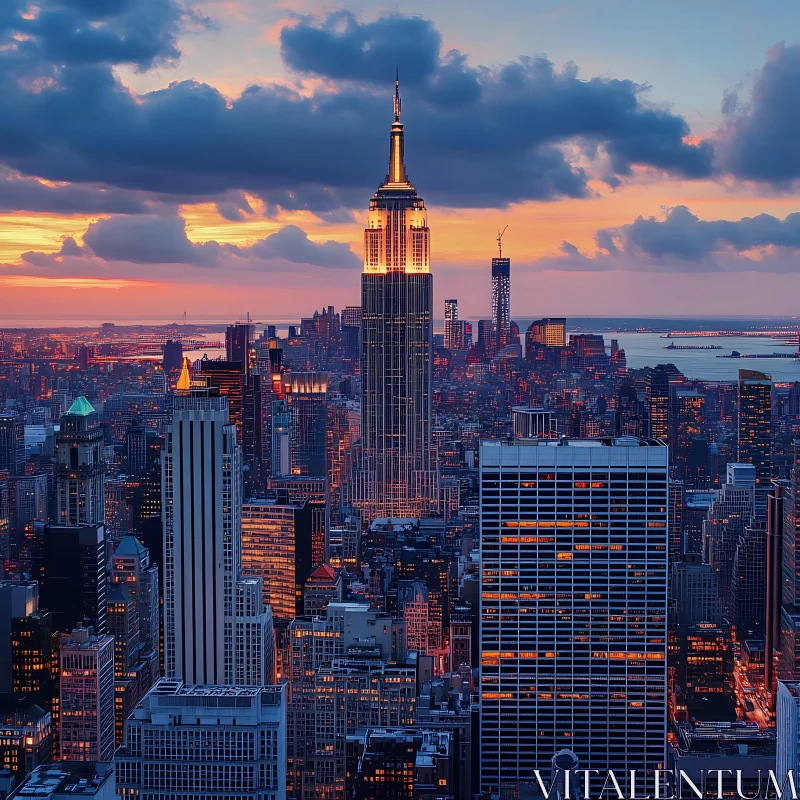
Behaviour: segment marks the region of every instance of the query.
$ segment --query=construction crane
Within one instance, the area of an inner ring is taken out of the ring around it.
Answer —
[[[499,253],[499,257],[502,258],[502,238],[508,227],[506,224],[502,231],[498,230],[498,235],[496,240],[498,244]]]

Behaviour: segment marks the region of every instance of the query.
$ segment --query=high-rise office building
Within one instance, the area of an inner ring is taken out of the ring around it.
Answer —
[[[364,461],[358,483],[362,507],[368,508],[372,516],[405,516],[422,505],[429,506],[437,483],[430,477],[434,469],[431,444],[432,360],[432,276],[430,270],[429,235],[425,205],[406,175],[399,89],[396,83],[394,105],[395,118],[391,128],[389,172],[370,202],[362,283],[361,374],[361,432]]]
[[[679,561],[673,564],[671,569],[670,598],[675,610],[675,627],[680,638],[685,637],[686,632],[690,627],[703,623],[722,624],[723,614],[717,582],[717,574],[712,565],[703,562],[700,554],[688,553]]]
[[[458,303],[457,299],[446,299],[444,313],[444,348],[452,351],[464,349],[463,323],[459,320],[458,313]]]
[[[157,565],[151,564],[149,550],[141,544],[135,536],[124,536],[115,550],[111,562],[111,583],[126,586],[136,606],[140,639],[146,650],[159,651],[159,585]]]
[[[190,797],[200,800],[215,800],[222,797],[251,798],[261,800],[286,800],[286,686],[236,686],[188,685],[176,680],[163,679],[139,703],[127,726],[125,743],[116,754],[117,787],[122,794],[143,799]]]
[[[705,429],[705,397],[701,392],[688,390],[679,390],[674,393],[670,418],[669,444],[671,451],[671,460],[675,468],[675,478],[684,481],[697,488],[706,488],[704,481],[698,479],[697,471],[692,469],[692,450],[694,442],[703,436]]]
[[[646,402],[649,424],[649,435],[665,442],[669,441],[669,417],[670,397],[669,372],[665,366],[660,365],[648,371],[646,382]]]
[[[764,638],[766,623],[766,607],[767,533],[765,521],[753,518],[744,528],[739,538],[732,565],[731,596],[731,613],[730,622],[735,628],[737,641],[742,642],[746,639],[755,638]]]
[[[489,440],[482,442],[480,464],[482,568],[481,631],[481,791],[497,793],[517,786],[567,744],[584,763],[600,770],[653,769],[664,766],[667,712],[667,641],[668,451],[660,441],[627,438],[576,440]]]
[[[720,595],[724,610],[729,619],[733,616],[732,595],[733,563],[737,547],[745,526],[749,524],[755,512],[754,471],[752,465],[729,463],[727,467],[727,481],[717,493],[703,524],[703,549],[706,561],[714,566],[717,572]]]
[[[165,545],[165,585],[164,589],[165,667],[167,677],[179,678],[191,683],[229,683],[232,679],[232,664],[226,663],[226,639],[230,641],[231,631],[226,629],[225,618],[234,614],[234,584],[238,570],[234,540],[240,527],[241,489],[240,481],[241,457],[225,397],[195,395],[175,398],[175,409],[167,435],[162,459],[163,477],[162,502]]]
[[[327,487],[330,524],[339,526],[344,520],[342,505],[348,477],[353,465],[352,451],[360,436],[360,406],[359,401],[333,397],[327,405],[326,440]]]
[[[291,414],[287,400],[273,400],[271,411],[271,463],[270,476],[283,476],[291,474]]]
[[[327,397],[329,374],[322,372],[297,372],[284,374],[284,391],[291,420],[290,425],[290,436],[291,474],[299,476],[326,477],[326,449],[327,442],[326,431]]]
[[[46,709],[51,709],[56,688],[55,677],[57,671],[58,651],[61,636],[53,632],[50,612],[42,611],[34,611],[26,615],[11,620],[10,646],[10,666],[12,677],[12,690],[15,695],[22,696],[28,701]]]
[[[77,628],[70,635],[62,638],[59,658],[60,716],[60,750],[62,759],[69,761],[112,761],[114,754],[115,742],[114,687],[114,637],[110,635],[95,635],[85,628]]]
[[[56,525],[48,523],[43,526],[34,561],[35,574],[40,586],[39,607],[51,612],[53,628],[64,633],[71,631],[76,625],[91,626],[98,635],[106,632],[107,598],[107,545],[104,524],[68,525]]]
[[[526,351],[534,345],[550,347],[566,347],[566,318],[544,318],[539,320],[535,320],[531,323],[526,332]]]
[[[270,605],[275,623],[285,627],[294,617],[303,613],[303,587],[312,570],[312,528],[311,509],[306,502],[295,503],[279,502],[271,500],[253,500],[243,505],[241,521],[242,539],[242,575],[262,578],[263,583],[264,603]]]
[[[780,645],[781,633],[782,576],[784,507],[787,487],[785,483],[776,481],[768,498],[766,546],[766,569],[765,632],[764,685],[767,692],[769,709],[774,712],[777,693],[776,676],[774,662],[774,655]]]
[[[776,747],[775,770],[776,776],[785,776],[792,772],[795,776],[800,770],[800,683],[796,681],[778,681],[776,720]]]
[[[253,343],[255,326],[250,323],[237,323],[226,328],[226,359],[230,362],[237,362],[242,364],[246,376],[249,372],[251,363],[254,359]]]
[[[105,468],[103,457],[103,434],[97,423],[97,413],[85,397],[79,397],[72,404],[67,412],[61,416],[59,433],[56,440],[57,448],[57,523],[64,525],[102,525],[105,521],[103,480]]]
[[[772,475],[771,450],[772,444],[772,381],[770,376],[753,370],[739,370],[738,462],[752,464],[755,469],[757,504],[759,512],[763,514],[766,509],[766,497],[771,487],[770,482]]]
[[[0,413],[0,472],[7,472],[12,476],[24,474],[25,462],[24,419],[12,413]]]
[[[244,672],[253,673],[252,653],[248,649],[253,640],[263,642],[262,679],[253,683],[266,683],[272,657],[267,641],[271,626],[270,613],[253,599],[263,589],[241,575],[241,452],[236,441],[236,430],[230,422],[226,398],[202,390],[176,399],[173,417],[167,433],[163,460],[163,508],[165,569],[164,607],[165,669],[167,677],[216,684],[234,684]]]
[[[168,373],[174,370],[180,370],[183,362],[183,348],[181,340],[167,340],[162,347],[162,367],[164,372]]]
[[[38,610],[39,593],[37,583],[33,581],[0,581],[0,695],[11,693],[13,684],[12,653],[12,627],[14,620],[28,616]]]
[[[510,326],[510,258],[502,258],[502,249],[500,249],[499,257],[492,259],[491,270],[492,291],[491,295],[492,323],[496,338],[497,350],[503,349],[509,342]],[[502,233],[498,238],[498,245],[501,244]]]

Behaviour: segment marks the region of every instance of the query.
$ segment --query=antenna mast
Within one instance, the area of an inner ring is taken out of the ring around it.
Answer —
[[[498,230],[498,235],[496,240],[498,244],[499,253],[499,257],[502,258],[502,238],[508,227],[506,224],[502,231]]]

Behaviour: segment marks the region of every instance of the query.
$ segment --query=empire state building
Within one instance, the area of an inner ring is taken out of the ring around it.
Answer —
[[[415,516],[438,507],[438,482],[435,450],[431,449],[432,353],[432,276],[430,272],[429,234],[425,204],[408,178],[404,161],[404,139],[398,81],[395,82],[394,119],[391,129],[388,175],[370,201],[367,227],[364,236],[364,269],[362,278],[361,377],[362,384],[361,429],[362,444],[361,503],[363,510],[371,516]]]

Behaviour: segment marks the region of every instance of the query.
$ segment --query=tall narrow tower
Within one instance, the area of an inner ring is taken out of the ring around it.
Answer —
[[[390,137],[389,170],[385,180],[370,201],[362,283],[362,336],[361,353],[363,466],[360,495],[370,499],[369,510],[377,515],[403,516],[413,513],[415,504],[432,496],[431,409],[432,359],[432,276],[430,272],[429,239],[425,205],[406,175],[399,81],[395,81],[394,116]]]
[[[497,241],[498,245],[498,257],[492,259],[492,321],[498,350],[503,348],[509,343],[510,323],[510,258],[502,258],[502,239],[505,229],[498,231]]]

